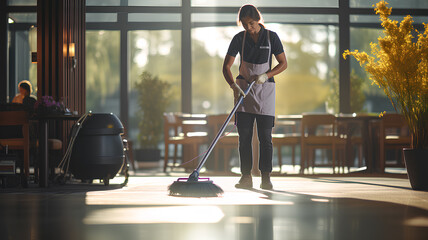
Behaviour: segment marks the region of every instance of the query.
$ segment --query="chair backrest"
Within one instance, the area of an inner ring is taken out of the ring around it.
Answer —
[[[207,132],[207,116],[204,114],[177,114],[178,129],[180,133],[186,134],[192,132]]]
[[[194,133],[205,132],[206,127],[207,123],[206,119],[206,115],[198,114],[193,115],[191,114],[166,113],[165,112],[163,116],[164,120],[164,134],[165,140],[172,136],[186,135],[191,132]]]
[[[0,126],[6,126],[21,125],[28,124],[29,122],[29,115],[27,111],[0,111]]]
[[[177,118],[176,114],[172,113],[165,113],[163,114],[164,124],[164,134],[165,140],[169,138],[168,137],[177,135],[178,134],[178,130],[179,122]]]
[[[297,133],[295,132],[299,129],[298,126],[300,125],[300,121],[288,120],[283,120],[275,116],[275,126],[273,130],[273,133],[278,134],[290,134]]]
[[[384,135],[408,136],[409,136],[409,130],[408,125],[405,119],[401,114],[393,113],[387,113],[382,116],[381,126],[381,130]]]
[[[170,124],[172,125],[177,123],[177,118],[175,114],[173,113],[164,113],[163,116],[164,120],[166,124]]]
[[[0,126],[4,127],[13,126],[22,126],[22,137],[27,143],[28,146],[29,142],[29,113],[26,111],[0,111]],[[13,137],[11,138],[15,138],[17,137]],[[6,135],[8,135],[7,132]],[[4,137],[6,136],[1,136]]]
[[[334,136],[335,132],[335,116],[331,114],[303,114],[301,125],[301,132],[303,137],[312,136]]]
[[[228,114],[220,114],[218,115],[209,115],[207,118],[208,126],[212,132],[212,134],[216,134],[220,129],[224,123],[228,116]],[[226,127],[225,133],[233,129],[229,128],[234,124],[234,116],[233,116],[229,123],[227,129]]]

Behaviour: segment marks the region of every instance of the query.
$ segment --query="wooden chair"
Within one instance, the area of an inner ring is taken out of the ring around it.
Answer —
[[[29,115],[27,111],[0,111],[0,126],[12,126],[17,125],[22,126],[22,138],[0,139],[0,145],[7,146],[11,149],[19,150],[23,150],[24,155],[23,164],[24,162],[24,167],[23,171],[25,176],[28,177],[29,175],[29,169],[30,147],[29,124]]]
[[[173,156],[173,166],[175,166],[177,159],[177,146],[178,144],[173,141],[172,141],[171,137],[179,135],[178,134],[178,128],[179,124],[177,120],[177,117],[172,113],[164,113],[163,117],[164,123],[164,144],[165,148],[164,159],[164,166],[163,171],[166,172],[167,164],[168,166],[169,156],[169,144],[173,144],[174,151]]]
[[[403,154],[401,154],[401,158],[399,160],[398,156],[402,149],[406,147],[410,147],[411,143],[411,135],[410,137],[408,126],[404,118],[401,114],[393,114],[388,113],[383,115],[380,123],[379,140],[380,171],[384,172],[386,164],[386,150],[391,149],[395,150],[395,155],[397,160],[396,164],[390,165],[391,166],[404,167],[404,161]]]
[[[175,114],[169,113],[164,113],[164,141],[165,145],[164,168],[164,172],[166,172],[169,160],[169,145],[174,145],[173,162],[173,167],[175,167],[177,160],[178,145],[182,145],[184,149],[187,145],[190,149],[188,156],[196,157],[198,153],[199,146],[206,143],[208,141],[207,132],[194,132],[191,124],[184,124],[184,121],[180,117]],[[182,151],[182,163],[180,166],[189,169],[196,167],[197,163],[196,158],[195,161],[186,163],[183,156],[186,156],[185,151]]]
[[[343,158],[344,158],[346,140],[336,135],[336,120],[334,115],[328,114],[304,114],[302,118],[301,127],[301,151],[302,157],[300,173],[304,173],[305,168],[312,166],[312,172],[314,172],[315,162],[315,149],[331,149],[332,155],[332,163],[333,173],[335,173],[336,163],[336,151],[339,150],[342,152],[342,160],[340,157],[338,162],[339,170],[341,165],[344,170]]]
[[[236,131],[229,132],[234,129],[234,115],[230,122],[225,131],[213,150],[214,160],[214,168],[216,171],[219,170],[219,156],[222,151],[224,157],[223,166],[223,172],[230,172],[231,170],[230,161],[230,157],[231,153],[234,149],[238,149],[239,137]],[[211,139],[214,139],[214,136],[218,133],[224,122],[228,116],[228,114],[222,114],[220,115],[214,115],[208,116],[208,125],[210,129],[211,135]]]
[[[53,139],[49,138],[48,141],[48,149],[51,150],[62,150],[62,146],[63,144],[61,140],[59,139]],[[39,143],[37,139],[36,146],[37,147],[39,147]]]
[[[291,159],[293,168],[295,165],[295,149],[301,142],[301,133],[296,132],[296,125],[297,127],[296,121],[279,121],[278,118],[275,122],[274,134],[273,132],[272,137],[273,146],[277,148],[278,160],[279,168],[280,168],[279,172],[282,173],[282,147],[287,146],[291,147],[292,154]],[[280,132],[279,129],[284,130]]]

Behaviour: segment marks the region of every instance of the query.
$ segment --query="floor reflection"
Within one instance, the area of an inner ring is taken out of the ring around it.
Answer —
[[[420,208],[399,204],[350,198],[330,198],[309,194],[296,193],[291,191],[267,191],[252,189],[247,192],[260,195],[272,202],[282,202],[288,204],[262,205],[183,205],[177,206],[153,205],[86,205],[86,191],[34,192],[1,193],[0,198],[0,239],[93,239],[97,240],[120,239],[177,239],[181,240],[200,239],[218,239],[222,240],[237,239],[247,240],[258,239],[268,240],[273,239],[428,239],[428,211]]]
[[[140,207],[118,208],[111,208],[92,211],[89,215],[84,218],[83,222],[88,225],[129,224],[145,224],[168,223],[217,223],[225,216],[219,207],[213,206],[171,206],[167,207],[163,206],[161,207]]]

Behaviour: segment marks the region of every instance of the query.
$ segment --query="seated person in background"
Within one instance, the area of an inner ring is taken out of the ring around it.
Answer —
[[[32,86],[30,82],[25,79],[18,84],[19,92],[13,99],[12,102],[14,104],[6,105],[0,105],[0,111],[20,111],[24,110],[29,112],[30,116],[34,113],[34,106],[36,102],[36,98],[32,95],[31,96],[32,90]],[[0,126],[0,139],[21,138],[23,137],[22,132],[22,126],[17,126],[14,125],[10,126]],[[34,128],[30,127],[30,135],[34,135]]]
[[[35,97],[32,94],[31,96],[32,90],[32,86],[30,82],[26,80],[22,80],[18,85],[19,90],[19,94],[18,94],[13,98],[12,102],[14,103],[18,103],[22,104],[31,112],[35,111],[34,110],[34,105],[36,101]]]

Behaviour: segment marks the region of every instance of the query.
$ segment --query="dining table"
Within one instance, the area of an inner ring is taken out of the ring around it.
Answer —
[[[48,187],[49,183],[49,148],[48,144],[49,128],[49,121],[76,121],[80,119],[81,115],[71,114],[43,114],[36,117],[39,122],[39,187],[43,188]]]

